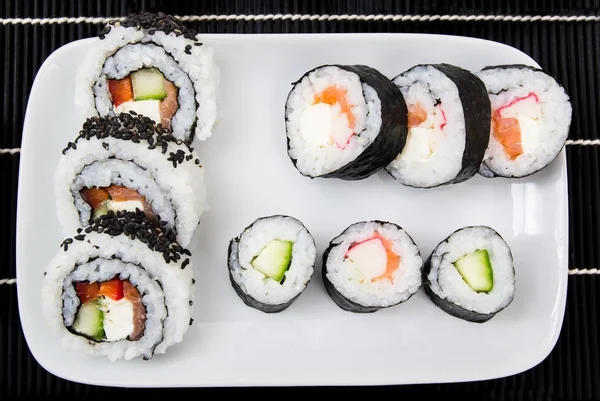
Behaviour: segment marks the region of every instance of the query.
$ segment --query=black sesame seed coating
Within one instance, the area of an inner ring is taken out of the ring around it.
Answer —
[[[175,168],[180,164],[191,161],[195,156],[193,150],[187,142],[175,138],[170,128],[163,128],[160,124],[155,125],[153,120],[147,117],[139,115],[135,115],[133,111],[129,113],[122,113],[117,116],[107,117],[96,117],[88,118],[84,123],[75,142],[69,142],[63,152],[64,155],[71,149],[77,149],[76,143],[82,140],[112,138],[139,143],[145,141],[144,145],[147,149],[152,150],[158,148],[163,154],[167,154],[169,143],[173,143],[179,146],[185,146],[185,149],[179,149],[174,152],[169,152],[168,160],[172,162]],[[102,141],[102,145],[107,151],[109,148],[109,144]],[[195,163],[199,166],[200,160],[196,159]]]
[[[132,239],[137,238],[151,249],[162,253],[165,263],[176,262],[182,258],[182,255],[191,255],[190,251],[182,247],[176,242],[175,235],[172,229],[166,227],[167,223],[163,221],[151,220],[147,219],[143,212],[138,209],[134,212],[126,211],[118,211],[116,215],[112,210],[106,214],[95,219],[91,225],[85,228],[85,233],[97,232],[98,233],[105,233],[112,236],[116,236],[124,234]],[[66,252],[69,244],[73,243],[73,238],[67,238],[60,244]],[[74,237],[74,239],[81,241],[85,238],[85,234],[79,234]],[[182,264],[182,269],[189,264],[189,257]]]
[[[166,34],[175,33],[176,36],[181,36],[194,42],[197,47],[202,45],[196,37],[197,32],[186,26],[173,16],[162,13],[140,12],[129,16],[123,21],[112,21],[104,28],[100,35],[101,40],[111,31],[111,26],[120,25],[126,27],[133,27],[137,29],[145,29],[149,35],[154,35],[157,31],[161,31]],[[192,45],[188,45],[190,49]]]

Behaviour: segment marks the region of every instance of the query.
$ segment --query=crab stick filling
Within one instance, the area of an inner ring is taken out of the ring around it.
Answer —
[[[315,94],[312,104],[304,110],[300,122],[300,130],[301,134],[306,141],[311,144],[321,148],[332,146],[336,146],[341,149],[345,149],[354,133],[356,118],[353,112],[353,105],[348,102],[347,97],[347,90],[334,85],[326,87],[323,91]]]
[[[138,209],[146,214],[147,218],[153,218],[156,216],[149,202],[135,190],[124,186],[114,185],[107,187],[99,187],[85,188],[80,191],[81,197],[92,207],[92,218],[96,218],[111,211],[115,212],[120,211],[135,211]]]
[[[161,123],[165,127],[170,127],[171,121],[179,106],[177,101],[178,89],[175,85],[164,77],[161,72],[153,68],[137,70],[122,79],[107,79],[109,92],[113,103],[115,113],[128,112],[133,111],[139,115],[143,115],[152,119],[157,123]]]
[[[343,263],[349,265],[361,279],[361,282],[367,281],[376,282],[383,280],[388,280],[393,283],[393,273],[400,267],[401,257],[392,251],[393,242],[387,239],[377,232],[375,234],[370,238],[354,244],[347,250]]]
[[[408,161],[423,162],[428,161],[435,151],[436,145],[436,137],[442,134],[447,122],[445,114],[441,102],[434,106],[425,107],[422,103],[418,102],[409,106],[408,111],[408,134],[406,144],[401,155],[403,159]]]
[[[100,282],[76,282],[75,289],[81,303],[75,318],[72,328],[75,332],[97,341],[117,341],[125,339],[133,341],[140,339],[143,335],[146,318],[146,310],[142,302],[142,298],[138,290],[127,280],[114,279],[108,281]]]
[[[501,144],[507,157],[513,160],[522,154],[527,153],[538,147],[541,140],[540,136],[541,130],[541,106],[538,96],[534,93],[530,93],[526,96],[518,97],[506,104],[492,111],[492,133],[495,140]]]

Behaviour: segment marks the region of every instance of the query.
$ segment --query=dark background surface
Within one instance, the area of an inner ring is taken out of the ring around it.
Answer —
[[[572,99],[574,111],[570,139],[597,139],[599,130],[600,78],[600,22],[532,22],[430,21],[416,22],[370,21],[292,21],[288,20],[216,21],[188,23],[200,32],[213,33],[390,32],[414,32],[448,34],[484,38],[508,44],[526,52],[565,86]],[[496,380],[458,384],[338,388],[299,388],[291,390],[292,395],[301,396],[324,393],[329,396],[343,396],[352,393],[365,397],[398,397],[462,395],[484,399],[600,399],[599,331],[598,294],[600,275],[570,275],[568,285],[567,309],[560,338],[553,352],[538,366],[522,374]],[[173,1],[64,1],[0,0],[0,18],[92,17],[121,16],[140,10],[151,10],[182,15],[225,14],[338,14],[545,15],[600,15],[600,0],[560,1],[531,0],[527,1],[397,1],[387,0],[365,1]],[[23,120],[29,92],[37,70],[50,53],[68,42],[97,34],[101,26],[92,24],[56,24],[40,25],[3,23],[0,27],[0,63],[2,67],[0,117],[0,148],[20,147]],[[15,284],[0,285],[0,397],[8,395],[132,395],[147,396],[151,394],[168,395],[222,396],[240,389],[118,389],[82,385],[62,380],[48,373],[36,363],[29,352],[20,327]],[[598,203],[600,198],[598,146],[575,146],[567,146],[569,186],[569,208],[570,230],[569,269],[593,269],[599,267],[600,247]],[[19,155],[0,154],[0,278],[15,278],[15,232]],[[243,395],[286,396],[290,390],[271,388],[244,389]]]

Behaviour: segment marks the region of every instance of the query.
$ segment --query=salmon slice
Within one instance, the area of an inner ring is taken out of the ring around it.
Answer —
[[[100,285],[96,282],[92,283],[86,282],[76,282],[75,286],[77,294],[82,304],[92,301],[98,298],[98,294],[100,289]]]
[[[106,188],[112,200],[117,202],[124,201],[141,201],[143,205],[144,212],[148,218],[152,218],[156,217],[153,211],[152,207],[146,199],[135,190],[124,186],[112,185]]]
[[[134,341],[139,340],[143,335],[145,328],[146,310],[142,302],[141,296],[138,290],[128,281],[123,281],[123,290],[125,299],[129,301],[132,305],[133,311],[133,332],[128,337],[129,340]]]
[[[160,101],[159,108],[161,120],[161,124],[165,127],[170,127],[171,121],[172,118],[178,109],[179,106],[177,100],[178,92],[178,88],[170,81],[164,78],[164,87],[167,94],[166,98]]]
[[[355,117],[352,111],[353,105],[349,104],[347,100],[347,90],[338,87],[334,85],[331,85],[323,90],[323,91],[315,95],[314,98],[313,104],[317,104],[322,103],[327,104],[333,106],[337,104],[339,105],[342,113],[346,114],[348,121],[348,125],[352,130],[355,126]]]
[[[106,188],[112,200],[117,201],[115,202],[138,200],[144,200],[144,197],[139,194],[136,190],[128,188],[129,187],[114,185],[112,185]]]
[[[427,120],[427,113],[422,106],[421,103],[417,103],[410,106],[408,114],[408,127],[411,128],[419,126],[422,123]]]
[[[94,188],[85,188],[80,191],[82,198],[94,209],[98,208],[102,202],[109,199],[109,192],[104,188],[100,188],[96,187]]]
[[[387,264],[385,272],[381,275],[377,277],[372,278],[371,282],[374,282],[385,279],[389,279],[393,283],[393,273],[399,268],[400,264],[400,256],[392,251],[393,242],[384,237],[380,233],[376,232],[373,238],[379,238],[382,242],[386,251],[387,259]]]
[[[521,141],[521,132],[519,123],[516,118],[502,118],[496,110],[492,117],[492,129],[494,138],[503,146],[505,152],[510,159],[513,160],[523,153]]]

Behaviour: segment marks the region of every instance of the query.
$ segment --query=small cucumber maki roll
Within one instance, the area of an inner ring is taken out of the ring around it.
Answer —
[[[300,221],[292,217],[279,215],[259,218],[248,227],[237,237],[231,240],[228,252],[228,267],[230,279],[234,290],[246,305],[268,313],[279,312],[289,307],[296,298],[302,293],[308,284],[313,274],[316,257],[316,250],[313,237]]]
[[[572,108],[569,97],[562,86],[553,78],[541,70],[523,65],[489,66],[477,74],[486,86],[492,106],[491,135],[488,148],[479,173],[486,177],[522,177],[530,175],[549,165],[558,155],[564,146],[569,132],[572,114]]]
[[[353,312],[374,312],[382,308],[393,306],[406,301],[420,289],[422,261],[419,249],[409,235],[400,227],[391,223],[376,221],[354,223],[332,241],[323,256],[323,265],[322,274],[325,287],[332,300],[342,309]]]
[[[457,230],[437,246],[426,263],[423,272],[423,278],[426,292],[434,303],[443,310],[451,315],[468,321],[481,323],[487,321],[513,301],[515,289],[515,274],[512,255],[509,247],[502,237],[493,229],[485,226],[473,226]]]
[[[316,68],[308,72],[296,82],[290,92],[286,103],[285,114],[289,156],[300,173],[309,177],[327,177],[354,180],[366,178],[389,164],[402,149],[406,140],[407,111],[401,93],[389,79],[373,68],[361,65],[324,65]]]
[[[386,169],[396,180],[404,185],[421,188],[428,188],[446,184],[454,184],[462,182],[474,176],[479,169],[489,140],[490,124],[490,105],[485,86],[477,76],[462,68],[447,64],[418,65],[399,75],[393,81],[400,89],[408,106],[408,138],[403,149]]]

